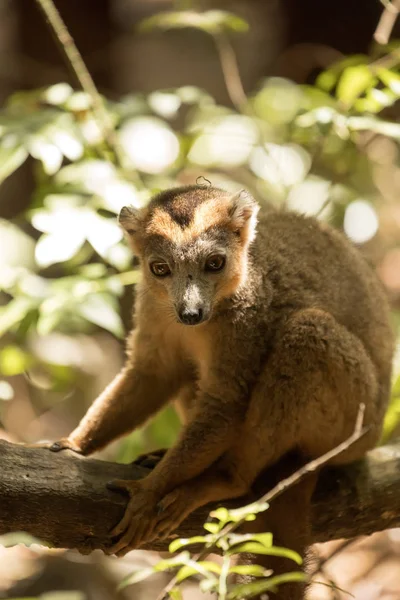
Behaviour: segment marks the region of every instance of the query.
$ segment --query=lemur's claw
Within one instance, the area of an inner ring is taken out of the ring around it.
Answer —
[[[59,452],[63,450],[69,450],[77,454],[83,454],[82,450],[67,438],[63,438],[59,440],[52,443],[51,443],[47,446],[50,451],[55,452]]]
[[[51,450],[53,452],[58,452],[64,449],[65,449],[65,444],[64,446],[61,442],[57,441],[50,445],[49,450]]]

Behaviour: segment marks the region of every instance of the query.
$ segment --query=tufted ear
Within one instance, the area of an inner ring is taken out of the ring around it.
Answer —
[[[259,204],[256,201],[246,190],[241,190],[230,198],[230,203],[229,214],[232,226],[240,235],[243,241],[248,244],[255,239],[257,219],[257,215],[260,208]]]
[[[139,210],[131,206],[126,206],[121,209],[118,220],[120,224],[126,232],[130,235],[134,235],[140,227]]]

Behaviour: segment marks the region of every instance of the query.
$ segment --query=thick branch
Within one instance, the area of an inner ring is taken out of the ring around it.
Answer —
[[[76,548],[82,552],[104,547],[107,542],[107,534],[122,516],[127,500],[118,493],[107,490],[106,483],[113,479],[138,479],[146,474],[147,470],[136,466],[115,464],[97,460],[76,457],[68,452],[52,453],[45,449],[24,447],[0,440],[0,459],[1,463],[0,484],[0,534],[16,531],[25,531],[60,548]],[[373,449],[362,463],[335,469],[325,469],[321,476],[313,504],[313,538],[315,542],[366,534],[400,525],[400,444]],[[202,532],[202,526],[212,506],[207,506],[193,513],[180,527],[177,533],[181,537],[189,537]],[[149,549],[166,550],[169,544],[165,542],[154,542]],[[224,504],[235,505],[245,504],[238,501]]]

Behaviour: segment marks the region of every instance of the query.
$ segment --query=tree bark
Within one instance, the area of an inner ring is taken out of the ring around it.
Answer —
[[[75,548],[84,553],[106,547],[109,540],[108,533],[122,517],[126,503],[126,497],[116,492],[109,491],[106,487],[107,482],[113,479],[137,479],[146,475],[149,470],[133,465],[125,465],[79,457],[69,452],[51,453],[48,449],[32,448],[0,441],[1,472],[0,477],[0,534],[16,531],[24,531],[59,548]],[[400,525],[400,443],[375,449],[369,453],[364,461],[344,467],[323,470],[313,502],[313,541],[319,542],[368,534]],[[177,531],[178,536],[186,538],[201,533],[203,524],[213,506],[208,505],[190,515]],[[152,542],[148,550],[167,550],[168,542]],[[232,502],[223,502],[226,506],[244,505],[248,499]]]

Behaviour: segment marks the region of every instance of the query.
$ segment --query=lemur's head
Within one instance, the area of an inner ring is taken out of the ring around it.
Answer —
[[[157,291],[173,308],[178,321],[186,325],[196,325],[209,320],[216,302],[235,293],[246,278],[248,247],[254,238],[259,206],[247,192],[243,191],[233,195],[217,188],[197,186],[170,189],[155,196],[146,207],[138,210],[131,207],[123,207],[119,217],[120,223],[125,230],[134,253],[138,256],[148,285],[157,286]]]

